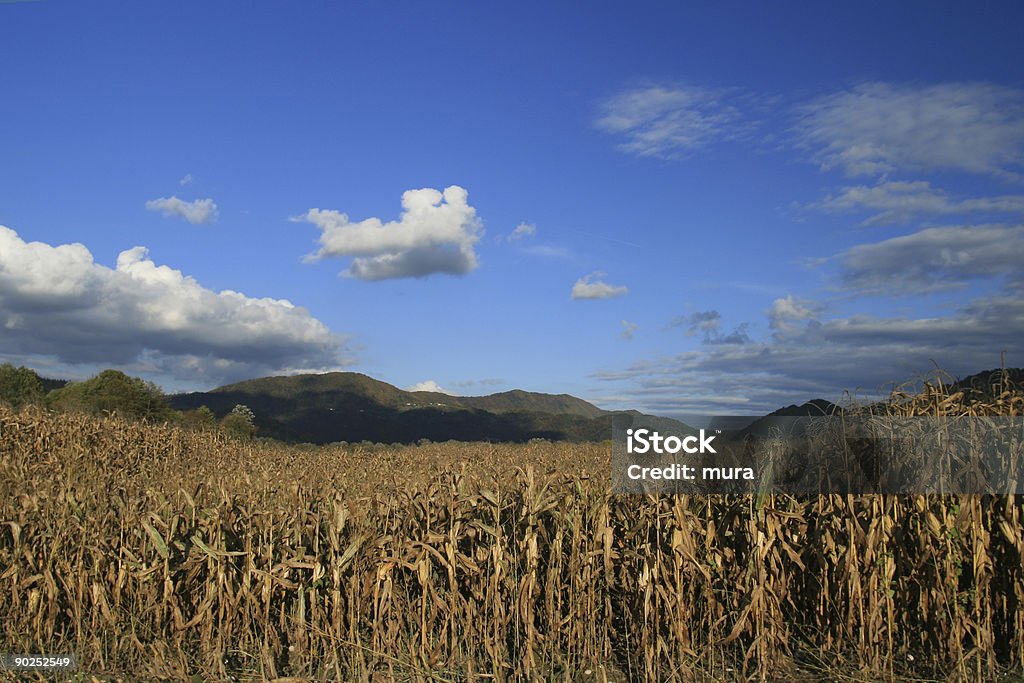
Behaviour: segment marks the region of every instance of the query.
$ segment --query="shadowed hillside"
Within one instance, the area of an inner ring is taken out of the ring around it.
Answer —
[[[254,410],[259,434],[293,442],[329,443],[339,441],[369,441],[389,443],[411,443],[421,439],[471,441],[523,442],[533,438],[573,441],[599,441],[611,439],[613,414],[568,394],[554,395],[515,390],[481,397],[464,397],[432,392],[408,392],[358,373],[333,373],[263,378],[232,384],[212,390],[169,397],[175,409],[195,409],[204,404],[220,417],[240,403]],[[659,418],[658,422],[676,429],[688,429],[676,421]]]

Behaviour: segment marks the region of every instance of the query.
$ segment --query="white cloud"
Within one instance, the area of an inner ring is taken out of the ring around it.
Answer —
[[[507,236],[507,241],[511,242],[516,241],[528,236],[534,236],[536,233],[536,226],[533,224],[522,222]]]
[[[624,151],[638,156],[671,159],[681,158],[717,139],[728,138],[733,134],[741,115],[733,106],[724,103],[722,92],[696,87],[649,86],[626,91],[605,102],[597,126],[606,132],[624,136],[626,141],[619,146]]]
[[[146,202],[145,206],[147,210],[159,212],[166,217],[178,217],[194,224],[210,223],[216,220],[218,215],[218,207],[211,198],[187,202],[174,196],[167,198],[160,198]]]
[[[451,393],[443,388],[434,380],[427,380],[415,384],[407,388],[406,391],[413,392],[431,392],[452,395]]]
[[[621,319],[620,324],[622,328],[621,334],[622,338],[628,341],[633,339],[635,333],[639,328],[638,324]]]
[[[189,173],[188,173],[179,180],[179,185],[184,187],[192,184],[193,180],[193,176]]]
[[[352,223],[346,214],[333,210],[312,209],[297,219],[309,222],[321,229],[320,250],[306,258],[312,261],[330,257],[355,257],[344,275],[365,280],[428,276],[437,273],[460,275],[474,270],[479,264],[474,247],[483,229],[474,208],[468,205],[468,193],[462,187],[452,185],[442,192],[428,188],[406,191],[402,196],[403,211],[398,221],[383,222],[375,217]]]
[[[622,286],[612,285],[596,279],[604,276],[604,273],[598,272],[594,272],[579,279],[574,285],[571,292],[571,299],[605,299],[612,298],[624,295],[628,293],[628,287]]]
[[[849,90],[819,98],[801,108],[798,132],[803,142],[812,148],[823,169],[841,168],[849,175],[876,175],[912,169],[950,169],[1019,178],[1014,168],[1024,163],[1024,91],[986,83],[952,83],[924,86],[910,86],[881,83],[866,83]]]
[[[55,246],[39,242],[24,242],[15,231],[0,225],[0,324],[5,328],[3,350],[6,355],[36,355],[53,357],[66,364],[130,365],[144,361],[156,372],[212,381],[300,370],[336,368],[346,363],[341,354],[342,339],[303,309],[285,300],[249,297],[234,291],[213,292],[177,270],[153,263],[143,246],[121,251],[114,270],[97,263],[87,248],[80,243]]]
[[[858,245],[840,254],[842,285],[862,293],[897,295],[920,293],[961,286],[972,280],[1006,278],[1015,281],[1024,280],[1024,226],[961,226],[930,228],[908,235],[869,244]]]
[[[831,194],[809,207],[830,211],[880,211],[862,223],[869,226],[906,222],[918,216],[939,215],[1024,214],[1024,195],[1006,195],[980,198],[952,199],[944,192],[923,181],[907,182],[891,181],[869,186],[864,185],[845,187],[836,195]]]
[[[777,339],[783,339],[806,329],[805,320],[813,324],[825,308],[820,303],[788,295],[787,297],[775,299],[767,314],[769,325]]]

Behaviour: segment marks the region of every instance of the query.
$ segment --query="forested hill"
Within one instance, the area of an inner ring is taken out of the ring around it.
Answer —
[[[233,433],[250,436],[255,425],[257,434],[294,442],[374,441],[384,443],[410,443],[426,439],[433,441],[524,441],[534,438],[576,441],[603,441],[611,438],[613,422],[680,434],[694,431],[677,420],[644,415],[636,411],[609,412],[568,394],[555,395],[515,390],[477,397],[455,396],[442,393],[405,391],[362,374],[340,372],[254,379],[225,386],[210,391],[166,396],[157,385],[110,368],[87,380],[72,382],[41,378],[33,369],[0,363],[0,402],[16,407],[34,403],[51,409],[83,411],[99,414],[114,412],[126,417],[154,421],[175,421],[205,427],[218,423]],[[988,370],[958,379],[940,373],[897,387],[901,395],[920,393],[925,382],[942,393],[959,395],[965,405],[1003,400],[1024,383],[1024,370],[1017,368]],[[736,437],[757,431],[758,424],[768,425],[778,417],[840,414],[844,409],[820,398],[803,404],[784,407],[761,419],[722,429]]]
[[[224,386],[211,391],[170,396],[172,405],[179,409],[195,409],[204,404],[220,416],[240,403],[252,408],[260,434],[290,441],[325,443],[338,441],[413,442],[424,438],[434,441],[459,440],[525,441],[533,438],[578,441],[599,441],[611,438],[613,412],[605,411],[583,400],[566,394],[554,395],[517,390],[477,397],[455,396],[433,392],[409,392],[359,373],[336,372],[323,374],[260,378]],[[671,420],[661,420],[675,429],[687,429],[685,425]]]
[[[386,407],[399,408],[445,407],[487,411],[495,413],[526,412],[573,415],[591,418],[599,417],[607,412],[583,400],[567,394],[555,395],[515,390],[483,396],[455,396],[443,393],[422,391],[405,391],[363,374],[351,372],[331,372],[331,373],[268,377],[250,380],[224,386],[208,392],[213,394],[238,393],[297,400],[308,400],[315,397],[324,398],[341,395],[360,396]]]

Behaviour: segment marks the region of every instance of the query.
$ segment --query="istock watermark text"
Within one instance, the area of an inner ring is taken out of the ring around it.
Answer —
[[[645,428],[635,429],[626,429],[627,441],[627,454],[645,454],[649,453],[662,454],[677,454],[681,452],[692,454],[717,453],[711,442],[715,439],[715,435],[708,436],[703,428],[699,430],[699,435],[692,435],[680,438],[674,435],[663,437],[658,431],[651,431]]]

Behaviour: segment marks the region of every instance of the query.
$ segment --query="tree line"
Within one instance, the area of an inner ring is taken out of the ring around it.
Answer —
[[[220,429],[237,437],[251,438],[256,432],[254,413],[245,405],[236,405],[233,410],[219,418],[205,405],[193,410],[178,411],[173,408],[161,388],[154,383],[109,368],[86,380],[67,383],[63,386],[47,391],[43,379],[32,369],[5,363],[0,366],[0,403],[5,403],[16,409],[31,405],[42,407],[50,410],[83,412],[96,415],[115,414],[126,418],[158,423],[169,422],[197,429]]]

